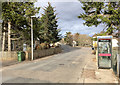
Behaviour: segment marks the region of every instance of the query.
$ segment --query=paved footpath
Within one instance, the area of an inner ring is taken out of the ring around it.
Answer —
[[[86,65],[85,65],[82,76],[83,80],[84,80],[83,83],[110,83],[108,85],[111,83],[113,84],[111,85],[118,85],[118,79],[113,72],[113,70],[111,69],[98,69],[97,67],[97,63],[96,58],[93,54],[91,57],[92,57]],[[81,82],[81,81],[82,80],[78,81]]]
[[[96,56],[91,54],[91,48],[85,47],[80,48],[74,47],[74,48],[69,46],[63,45],[62,48],[63,48],[63,52],[59,54],[54,55],[39,59],[32,61],[28,61],[5,67],[2,68],[2,70],[0,70],[1,73],[2,71],[2,82],[5,83],[80,83],[84,84],[89,83],[117,83],[117,79],[112,72],[112,70],[101,69],[97,69],[97,67],[95,59]]]

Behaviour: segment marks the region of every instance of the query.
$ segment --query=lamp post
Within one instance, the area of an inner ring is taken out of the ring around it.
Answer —
[[[36,16],[31,16],[31,60],[33,60],[33,22],[32,18]]]

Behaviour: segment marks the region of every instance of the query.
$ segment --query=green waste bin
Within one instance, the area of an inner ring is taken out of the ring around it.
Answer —
[[[18,51],[20,52],[17,53],[18,57],[18,61],[20,62],[25,60],[25,52]]]

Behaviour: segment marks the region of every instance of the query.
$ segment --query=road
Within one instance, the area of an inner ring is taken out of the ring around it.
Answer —
[[[81,77],[83,70],[88,61],[92,58],[91,55],[91,48],[85,47],[80,48],[78,47],[71,47],[66,45],[62,45],[63,51],[62,53],[46,57],[42,58],[32,61],[27,61],[14,65],[6,67],[3,68],[2,73],[2,82],[5,83],[76,83],[81,80],[81,84],[83,81]]]

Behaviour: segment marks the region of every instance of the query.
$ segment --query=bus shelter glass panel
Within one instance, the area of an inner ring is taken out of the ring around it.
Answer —
[[[112,64],[110,63],[112,63],[111,52],[112,51],[111,48],[112,42],[111,44],[111,39],[99,39],[98,44],[98,66],[104,68],[111,68]]]

